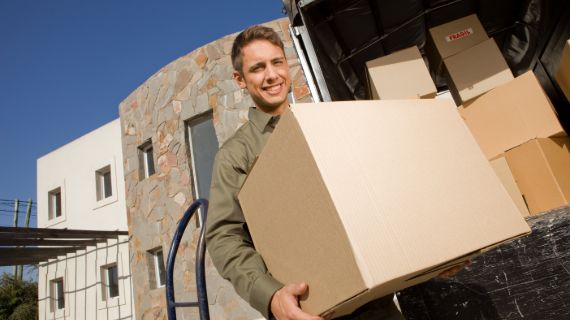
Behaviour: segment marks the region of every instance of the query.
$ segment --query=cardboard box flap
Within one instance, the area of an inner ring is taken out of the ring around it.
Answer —
[[[488,159],[494,158],[506,151],[534,138],[544,138],[553,136],[564,135],[564,131],[557,118],[552,105],[532,71],[529,71],[513,80],[482,95],[472,101],[459,110],[471,131],[476,138]]]
[[[490,161],[490,163],[498,177],[507,191],[510,195],[512,200],[516,204],[520,211],[522,216],[525,217],[529,215],[529,212],[526,204],[522,196],[522,194],[514,178],[504,155],[502,155],[495,160]]]
[[[519,99],[521,100],[513,103],[519,109],[517,110],[529,131],[529,139],[536,138],[542,138],[565,135],[564,131],[558,120],[555,109],[550,100],[544,91],[538,80],[531,70],[517,77],[518,81],[526,86],[524,96],[520,92],[520,86],[518,91],[512,86],[504,85],[504,94],[508,95],[514,99]]]
[[[446,100],[382,100],[374,101],[322,103],[309,105],[297,104],[293,109],[326,186],[348,234],[357,262],[367,286],[371,287],[399,276],[406,272],[411,273],[457,257],[500,241],[504,238],[527,233],[528,227],[499,181],[457,112],[453,102]],[[457,244],[449,239],[462,239]],[[403,256],[400,260],[392,259],[396,256]],[[438,223],[433,222],[436,214]]]
[[[326,301],[344,300],[346,296],[353,296],[366,289],[352,253],[351,247],[339,217],[301,131],[292,113],[288,110],[283,115],[248,177],[238,196],[256,248],[275,278],[283,283],[297,283],[303,281],[310,283],[311,290],[307,298],[311,300],[311,310],[328,310],[334,306]],[[272,243],[287,243],[289,246],[280,246],[276,250]],[[311,259],[299,259],[299,257],[311,257]],[[322,296],[322,292],[327,292],[327,296]],[[319,292],[321,296],[310,293]],[[260,202],[255,199],[265,199]]]
[[[570,139],[566,138],[560,138],[545,139],[538,139],[546,160],[547,160],[552,174],[557,177],[556,182],[558,187],[558,191],[562,194],[566,203],[570,202]]]

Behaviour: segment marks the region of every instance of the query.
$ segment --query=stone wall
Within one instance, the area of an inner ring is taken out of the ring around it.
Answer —
[[[247,110],[252,105],[251,98],[233,82],[230,54],[234,34],[226,36],[202,47],[174,61],[161,69],[127,97],[119,106],[122,131],[123,162],[125,175],[127,210],[130,239],[130,257],[137,319],[166,319],[165,298],[165,288],[151,289],[151,273],[147,251],[161,246],[166,257],[177,223],[185,210],[193,201],[193,180],[190,162],[190,154],[185,133],[186,120],[212,109],[215,129],[220,144],[233,134],[237,128],[247,120]],[[208,259],[207,264],[208,295],[212,319],[254,319],[262,317],[237,296],[229,283],[221,278]],[[191,221],[178,251],[174,278],[177,301],[195,301],[194,252],[198,234],[195,229],[195,222]],[[310,101],[309,91],[288,31],[288,20],[284,18],[266,23],[281,35],[286,47],[285,51],[290,64],[294,95],[297,101]],[[140,175],[138,148],[149,138],[152,142],[156,173],[148,178]],[[193,308],[178,308],[178,319],[198,319],[197,310]]]

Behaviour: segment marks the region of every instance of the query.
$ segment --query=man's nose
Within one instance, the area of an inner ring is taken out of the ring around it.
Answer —
[[[277,71],[275,67],[270,65],[266,69],[266,78],[269,80],[277,79],[278,75]]]

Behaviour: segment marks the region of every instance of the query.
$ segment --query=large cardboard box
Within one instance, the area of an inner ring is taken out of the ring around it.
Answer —
[[[500,85],[508,82],[514,78],[502,54],[496,44],[494,39],[488,39],[470,48],[445,59],[444,62],[448,86],[457,105],[460,105]]]
[[[496,159],[490,161],[492,167],[513,201],[516,205],[520,212],[523,217],[529,216],[529,212],[526,204],[520,190],[518,186],[507,162],[504,155]]]
[[[560,88],[561,88],[569,102],[570,100],[570,40],[567,40],[562,53],[558,70],[556,75],[556,79]]]
[[[531,140],[521,145],[506,152],[506,159],[521,191],[526,200],[530,213],[535,214],[559,207],[570,203],[570,140],[567,136],[560,138],[544,138]]]
[[[376,100],[386,99],[434,98],[437,90],[433,82],[420,52],[415,46],[366,62],[369,87],[369,96]]]
[[[430,68],[436,71],[440,71],[444,59],[467,49],[488,39],[488,35],[476,15],[474,14],[434,27],[429,29],[426,51],[430,64]]]
[[[274,277],[284,283],[308,282],[309,294],[299,302],[302,308],[311,314],[320,314],[333,309],[337,316],[349,313],[366,302],[428,279],[488,247],[529,232],[529,228],[458,114],[452,101],[431,99],[355,101],[295,105],[281,116],[279,123],[251,171],[238,195],[254,244]]]
[[[544,138],[553,136],[564,135],[564,131],[558,120],[551,103],[531,70],[513,80],[486,93],[459,109],[460,114],[478,142],[481,148],[488,159],[496,158],[504,152],[534,138]]]

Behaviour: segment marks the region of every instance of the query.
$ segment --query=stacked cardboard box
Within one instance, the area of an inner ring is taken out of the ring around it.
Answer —
[[[412,47],[366,62],[367,70],[369,95],[373,100],[396,99],[429,98],[435,97],[437,90],[430,76],[426,65],[418,48]]]
[[[568,150],[568,140],[551,103],[534,74],[530,71],[513,80],[488,92],[473,100],[459,109],[460,114],[478,142],[483,152],[489,160],[504,157],[531,214],[535,214],[570,203],[570,154]],[[510,188],[512,197],[516,203],[520,197],[514,189]],[[525,210],[521,210],[522,215],[526,214]]]
[[[570,140],[567,136],[558,138],[540,138],[531,140],[506,152],[505,156],[509,166],[525,199],[531,214],[535,214],[559,207],[570,203]]]
[[[354,101],[295,105],[282,115],[279,123],[251,171],[238,195],[256,248],[274,277],[284,283],[308,282],[310,289],[308,296],[300,301],[303,310],[315,315],[335,310],[335,317],[347,314],[369,301],[424,281],[498,243],[529,232],[529,228],[462,120],[452,100],[415,99],[407,100]]]
[[[499,85],[503,84],[511,80],[513,76],[493,38],[489,39],[477,16],[474,14],[430,29],[426,48],[426,52],[432,68],[437,73],[443,72],[446,76],[449,89],[457,105],[461,105]]]
[[[470,48],[477,44],[489,39],[485,30],[476,15],[474,14],[429,29],[428,41],[426,45],[426,53],[428,56],[430,64],[430,68],[439,73],[443,70],[443,63],[444,59]]]
[[[522,216],[525,217],[529,216],[529,211],[526,204],[519,187],[518,186],[510,168],[504,156],[500,157],[490,161],[492,167],[495,172],[517,207]]]
[[[547,138],[565,135],[552,106],[533,73],[529,72],[515,79],[494,40],[489,37],[475,14],[430,29],[426,49],[432,71],[446,75],[451,95],[457,104],[464,119],[478,141],[485,155],[492,163],[495,170],[523,216],[540,212],[568,203],[562,175],[567,173],[563,171],[557,171],[555,179],[548,180],[558,186],[554,195],[559,201],[546,200],[546,193],[538,191],[521,182],[517,185],[513,181],[526,181],[524,175],[528,170],[517,169],[515,174],[509,168],[520,162],[513,149],[541,138]],[[419,50],[413,47],[367,62],[370,95],[375,99],[432,98],[436,90],[430,78]],[[563,91],[570,93],[570,41],[563,52],[557,79]],[[527,152],[540,150],[536,148],[524,148]],[[551,158],[556,153],[560,158],[564,152],[550,153]]]

